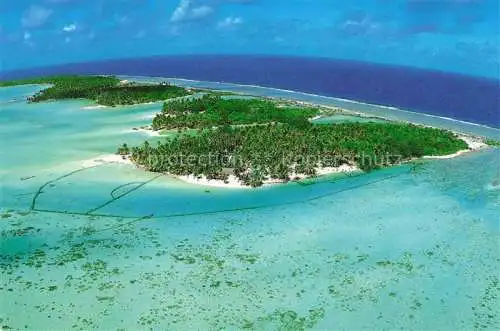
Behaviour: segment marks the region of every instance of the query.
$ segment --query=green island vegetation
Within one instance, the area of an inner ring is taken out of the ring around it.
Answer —
[[[229,175],[235,175],[243,184],[258,187],[268,180],[288,181],[296,178],[316,176],[320,168],[340,166],[346,164],[367,171],[396,164],[426,155],[447,155],[467,148],[467,144],[449,131],[399,123],[385,123],[365,122],[312,124],[310,118],[325,113],[317,107],[308,107],[287,101],[276,101],[260,98],[232,98],[230,92],[188,89],[164,83],[158,84],[138,84],[120,80],[114,76],[56,76],[5,82],[0,82],[0,87],[27,84],[50,84],[51,86],[28,98],[29,103],[51,100],[83,98],[92,100],[102,105],[114,106],[159,101],[165,101],[162,110],[152,121],[152,130],[177,130],[180,134],[168,136],[154,148],[146,142],[142,146],[130,148],[126,143],[117,150],[124,157],[130,156],[133,161],[151,171],[182,175],[204,176],[208,179],[228,180]],[[190,95],[192,97],[168,100]]]
[[[200,129],[228,125],[249,125],[271,123],[289,123],[295,126],[307,126],[309,123],[308,119],[318,114],[319,110],[314,108],[283,106],[271,101],[253,98],[254,99],[225,99],[219,95],[207,94],[199,98],[195,98],[165,102],[161,113],[157,114],[153,120],[152,127],[155,130],[168,129]]]
[[[243,184],[255,187],[261,186],[265,180],[289,181],[298,177],[316,177],[319,168],[338,167],[344,164],[355,166],[365,172],[427,155],[441,155],[452,154],[469,146],[450,131],[401,123],[359,123],[313,124],[308,120],[319,113],[319,109],[304,107],[287,107],[272,101],[253,99],[225,99],[207,94],[201,98],[166,102],[161,113],[153,119],[153,129],[178,129],[181,133],[165,139],[153,147],[146,141],[142,146],[129,148],[125,143],[118,151],[121,155],[130,154],[132,161],[150,171],[181,175],[205,176],[209,180],[213,179],[227,181],[230,175],[235,175]],[[199,129],[195,135],[181,132],[186,129]]]
[[[127,105],[159,101],[190,95],[193,91],[167,83],[155,84],[139,84],[126,82],[122,82],[114,76],[76,76],[58,76],[19,80],[14,81],[0,82],[0,87],[4,87],[28,84],[50,84],[51,86],[43,90],[28,98],[28,102],[38,102],[51,100],[70,99],[80,99],[80,98],[92,100],[101,105],[109,106],[122,105]]]

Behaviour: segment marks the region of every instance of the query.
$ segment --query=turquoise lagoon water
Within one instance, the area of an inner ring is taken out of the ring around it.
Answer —
[[[161,104],[95,109],[87,100],[26,104],[23,98],[38,89],[37,85],[0,89],[0,225],[1,235],[0,326],[18,329],[67,329],[270,330],[362,330],[387,329],[448,330],[499,329],[498,281],[500,192],[499,149],[490,149],[447,160],[434,160],[349,177],[337,176],[320,178],[314,181],[248,190],[214,188],[195,186],[118,163],[103,163],[89,168],[82,161],[114,152],[123,141],[132,146],[152,137],[131,128],[149,124],[151,116],[161,109]],[[499,130],[427,116],[350,102],[349,107],[367,114],[433,124],[496,138]],[[337,100],[254,87],[228,86],[251,94],[282,95],[331,104]],[[218,84],[182,81],[185,85],[210,87]]]

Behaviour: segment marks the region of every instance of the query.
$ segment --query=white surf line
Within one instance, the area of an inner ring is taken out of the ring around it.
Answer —
[[[335,101],[347,102],[349,103],[374,107],[403,112],[408,114],[417,115],[422,115],[427,117],[443,119],[451,122],[455,122],[489,129],[498,130],[500,135],[500,129],[481,124],[470,122],[442,116],[424,113],[398,108],[396,107],[367,103],[354,100],[346,99],[321,95],[298,91],[269,87],[247,84],[240,84],[225,82],[203,81],[181,78],[163,77],[153,76],[155,77],[145,76],[116,76],[119,77],[123,77],[145,79],[149,78],[176,81],[182,81],[187,82],[215,84],[226,85],[234,87],[247,87],[289,93],[305,96],[322,98]],[[220,90],[222,91],[235,92],[230,90]],[[355,109],[354,112],[363,112]],[[188,86],[192,88],[197,88],[192,86]],[[209,86],[207,89],[211,89]]]

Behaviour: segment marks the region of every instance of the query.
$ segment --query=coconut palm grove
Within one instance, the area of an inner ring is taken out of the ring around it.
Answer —
[[[0,330],[195,330],[344,331],[398,330],[459,331],[500,329],[499,245],[500,241],[500,62],[498,41],[500,2],[492,0],[359,0],[355,1],[265,0],[19,0],[0,2],[0,275]]]

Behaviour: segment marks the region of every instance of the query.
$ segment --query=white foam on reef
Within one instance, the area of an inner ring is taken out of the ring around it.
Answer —
[[[474,123],[447,117],[429,114],[405,110],[397,108],[392,108],[395,110],[411,114],[420,115],[428,117],[442,119],[453,122],[480,127],[490,129],[498,130],[498,128],[491,127],[483,124]],[[383,106],[375,105],[373,106],[380,107],[385,107]]]
[[[220,82],[202,81],[182,78],[162,77],[134,76],[117,76],[120,77],[125,77],[130,80],[139,79],[145,79],[149,78],[156,79],[172,80],[186,82],[213,84],[222,84],[237,87],[245,87],[276,91],[296,94],[299,95],[324,98],[336,101],[346,102],[354,104],[363,105],[386,109],[402,112],[415,115],[420,115],[428,117],[441,119],[453,122],[485,128],[490,129],[499,130],[496,128],[481,124],[446,117],[401,109],[396,107],[373,104],[358,101],[327,96],[291,90],[260,86]]]

